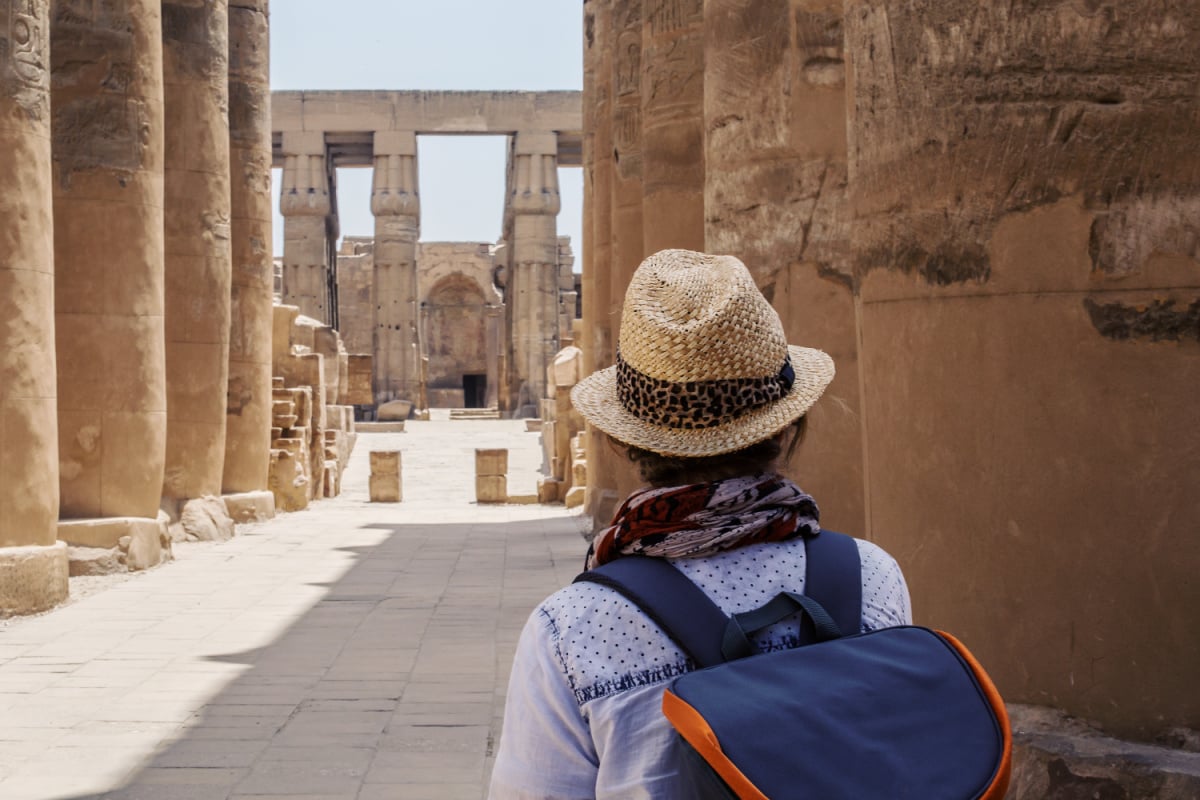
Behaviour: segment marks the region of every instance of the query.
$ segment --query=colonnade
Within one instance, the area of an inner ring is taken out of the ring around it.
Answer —
[[[34,1],[3,5],[0,28],[10,36],[0,69],[0,135],[6,155],[0,164],[0,309],[5,322],[0,328],[0,450],[0,614],[37,611],[61,601],[67,593],[67,543],[125,548],[130,560],[154,558],[164,529],[158,514],[163,499],[181,502],[228,490],[253,493],[267,490],[271,404],[270,366],[271,272],[269,197],[270,185],[267,0],[221,0],[200,4],[154,0],[119,0],[96,4]]]
[[[578,93],[462,92],[427,93],[283,92],[276,94],[276,162],[283,170],[280,210],[284,219],[283,302],[298,306],[305,315],[330,324],[336,323],[336,257],[329,252],[337,231],[336,166],[357,166],[373,168],[370,208],[374,216],[372,310],[375,405],[401,400],[420,407],[422,350],[416,249],[420,234],[419,134],[505,135],[508,139],[507,183],[499,255],[504,304],[503,331],[499,333],[502,368],[488,375],[488,392],[502,412],[516,416],[537,416],[549,390],[545,374],[562,342],[564,302],[575,303],[573,294],[560,285],[561,264],[556,219],[561,207],[557,174],[565,141],[577,141],[580,122]]]

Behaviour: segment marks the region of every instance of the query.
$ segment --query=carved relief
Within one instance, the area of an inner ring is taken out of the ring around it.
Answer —
[[[645,7],[646,18],[649,25],[651,34],[655,36],[674,32],[701,20],[703,13],[703,0],[647,0]]]
[[[46,23],[47,15],[47,0],[9,0],[10,6],[8,17],[7,46],[9,63],[13,74],[26,85],[41,88],[46,88],[48,31]]]

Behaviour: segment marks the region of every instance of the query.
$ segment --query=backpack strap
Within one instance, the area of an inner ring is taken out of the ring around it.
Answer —
[[[721,651],[722,636],[729,619],[697,585],[663,559],[643,556],[625,556],[576,576],[574,582],[596,583],[617,591],[645,613],[700,667],[714,666],[725,661]]]
[[[618,592],[645,613],[701,668],[728,661],[726,653],[749,654],[745,648],[731,647],[728,638],[745,630],[749,632],[777,621],[768,617],[794,614],[799,604],[793,601],[789,606],[773,601],[760,609],[739,615],[744,624],[733,623],[697,585],[663,559],[640,556],[625,556],[579,575],[573,581],[597,583]],[[859,633],[861,626],[861,565],[856,542],[852,537],[824,529],[819,535],[805,540],[807,554],[806,595],[827,611],[838,631],[844,635]],[[801,625],[803,643],[832,638],[819,623],[815,632],[807,625]],[[765,612],[755,617],[757,611]]]

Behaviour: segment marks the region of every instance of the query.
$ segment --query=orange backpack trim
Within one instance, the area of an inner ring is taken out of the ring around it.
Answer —
[[[952,646],[969,666],[985,696],[1000,726],[1004,745],[1002,757],[991,786],[978,800],[1002,800],[1007,792],[1011,777],[1012,745],[1011,725],[1005,704],[996,687],[983,667],[963,644],[951,634],[939,630],[935,632]]]
[[[715,734],[704,718],[689,704],[667,689],[663,693],[662,712],[679,733],[704,759],[720,776],[741,800],[769,800],[725,755]]]

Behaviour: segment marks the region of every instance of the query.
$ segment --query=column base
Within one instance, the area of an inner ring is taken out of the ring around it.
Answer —
[[[24,546],[0,548],[0,617],[32,614],[47,610],[63,602],[68,596],[68,561],[66,544],[61,542],[46,546]]]
[[[138,571],[150,568],[173,558],[167,525],[169,517],[161,511],[157,518],[123,517],[60,520],[58,524],[58,540],[75,548],[93,551],[98,550],[119,551],[115,560],[129,571]],[[93,558],[95,553],[79,552],[79,558],[71,558],[80,565],[72,570],[76,574],[94,574],[114,571],[108,568],[93,568],[97,564],[110,562]]]
[[[226,494],[222,496],[226,510],[235,523],[242,523],[263,521],[273,518],[276,514],[274,493],[266,490]]]

